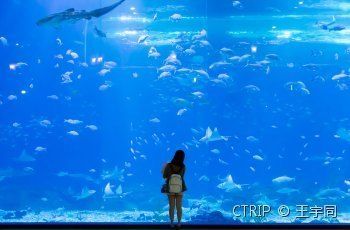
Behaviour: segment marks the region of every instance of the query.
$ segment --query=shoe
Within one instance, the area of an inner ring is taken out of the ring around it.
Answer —
[[[180,229],[181,228],[181,224],[179,222],[176,226],[177,229]]]
[[[175,226],[172,222],[170,225],[171,228],[175,228]]]

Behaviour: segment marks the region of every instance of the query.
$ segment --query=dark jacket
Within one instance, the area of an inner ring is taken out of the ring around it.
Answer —
[[[163,178],[167,180],[166,181],[167,187],[169,184],[169,180],[171,175],[174,174],[179,174],[182,178],[182,192],[186,191],[187,189],[184,178],[186,168],[185,167],[185,166],[182,167],[174,165],[170,163],[168,163],[165,168],[163,174]]]

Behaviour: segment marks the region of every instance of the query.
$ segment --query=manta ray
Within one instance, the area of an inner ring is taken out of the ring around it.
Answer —
[[[35,23],[39,26],[46,25],[52,25],[56,26],[64,22],[73,22],[73,23],[83,19],[90,20],[93,18],[97,18],[102,16],[110,12],[116,8],[124,2],[126,0],[120,0],[114,4],[109,6],[90,11],[80,10],[82,11],[77,11],[73,8],[71,8],[59,13],[52,14],[46,17],[41,19]]]

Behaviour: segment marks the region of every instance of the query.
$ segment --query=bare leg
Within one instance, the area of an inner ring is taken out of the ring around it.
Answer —
[[[179,228],[181,226],[182,214],[182,205],[183,195],[177,195],[176,198],[176,206],[177,212],[178,224]]]
[[[171,223],[172,225],[174,221],[175,203],[175,196],[173,195],[168,195],[169,201],[169,215]]]

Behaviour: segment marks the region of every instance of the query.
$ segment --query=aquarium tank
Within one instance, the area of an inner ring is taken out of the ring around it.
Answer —
[[[185,153],[187,191],[183,198],[183,222],[190,224],[298,224],[302,223],[341,224],[350,223],[350,92],[350,1],[344,0],[110,0],[2,0],[0,19],[0,223],[168,223],[168,197],[160,192],[164,181],[161,172],[163,164],[171,160],[176,150],[182,149]]]

